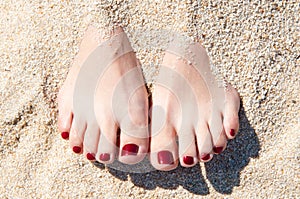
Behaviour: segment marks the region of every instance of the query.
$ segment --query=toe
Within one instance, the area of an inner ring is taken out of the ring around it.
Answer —
[[[223,123],[226,135],[228,139],[233,139],[236,135],[239,129],[239,121],[238,110],[235,110],[229,107],[228,109],[227,107],[224,113],[224,119]]]
[[[134,130],[122,129],[122,124],[121,127],[120,140],[119,161],[128,164],[134,164],[139,162],[142,161],[148,152],[149,139],[148,138],[148,128],[149,127],[145,126],[141,128],[137,128]]]
[[[70,142],[70,146],[74,153],[79,154],[81,154],[83,151],[83,143],[84,135],[86,128],[86,124],[84,120],[74,117],[70,131],[70,139],[69,137]]]
[[[71,105],[68,91],[70,90],[67,86],[63,85],[60,89],[57,97],[58,111],[58,129],[63,139],[69,139],[69,136],[73,118],[73,114],[71,110]]]
[[[106,120],[100,124],[101,131],[100,136],[96,158],[99,162],[106,164],[108,164],[112,163],[115,159],[115,155],[117,146],[116,142],[117,140],[117,134],[118,128],[116,124],[113,121],[109,122],[109,120]]]
[[[128,164],[134,164],[142,161],[148,152],[149,144],[148,119],[148,101],[146,93],[146,90],[139,88],[133,95],[130,99],[128,103],[128,114],[121,119],[120,126],[121,131],[120,136],[120,142],[119,161]]]
[[[59,109],[58,118],[58,127],[60,134],[61,132],[61,136],[63,139],[67,139],[69,138],[70,130],[72,122],[72,115],[71,111],[67,110],[62,108],[63,109]]]
[[[198,162],[197,153],[195,141],[195,135],[192,129],[182,132],[178,133],[179,150],[180,162],[182,166],[187,167],[191,167],[195,165]]]
[[[209,129],[211,134],[213,145],[213,151],[215,154],[219,154],[225,149],[227,142],[227,137],[226,137],[222,122],[222,118],[220,114],[214,114],[214,116],[210,123],[209,124]]]
[[[100,131],[96,123],[89,123],[87,126],[84,136],[83,146],[84,148],[84,154],[87,159],[91,161],[94,161],[95,159],[95,155],[97,152],[98,143],[99,139]]]
[[[239,127],[239,121],[238,112],[228,111],[227,110],[224,114],[224,119],[223,124],[224,122],[224,127],[226,134],[227,138],[229,139],[233,139],[236,135],[238,131]]]
[[[207,162],[212,159],[213,155],[211,154],[213,150],[213,146],[212,137],[207,124],[203,123],[197,128],[196,129],[196,136],[198,151],[198,157],[201,162]]]
[[[220,132],[220,136],[218,140],[218,142],[217,140],[213,147],[213,151],[215,154],[219,154],[223,152],[225,150],[227,143],[227,138],[225,134],[225,132],[223,129],[221,133]]]
[[[226,103],[224,113],[224,119],[223,123],[227,138],[229,139],[233,139],[236,135],[238,131],[239,127],[239,119],[238,114],[240,106],[240,99],[239,95],[235,89],[230,85],[226,93]]]
[[[166,126],[162,128],[159,132],[152,132],[151,142],[151,146],[150,150],[151,152],[150,156],[150,160],[154,168],[158,170],[167,171],[172,170],[176,168],[178,164],[178,151],[177,144],[175,138],[176,138],[176,134],[174,128],[170,125],[166,125]],[[156,122],[156,118],[153,117],[152,125]]]

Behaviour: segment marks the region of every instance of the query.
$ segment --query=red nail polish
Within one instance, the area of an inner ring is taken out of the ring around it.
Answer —
[[[232,129],[230,130],[230,134],[233,138],[235,136],[235,132],[234,129]]]
[[[62,131],[61,136],[63,139],[68,139],[69,137],[69,133],[67,132],[63,132]]]
[[[137,155],[139,148],[140,147],[134,144],[128,144],[124,146],[121,153],[121,156],[133,155]]]
[[[213,147],[213,149],[214,153],[219,154],[223,151],[223,147]]]
[[[174,164],[174,161],[172,153],[169,151],[161,151],[156,155],[158,156],[158,160],[159,164],[170,164],[168,165]]]
[[[108,153],[104,153],[100,154],[99,160],[100,159],[102,161],[109,161],[110,159],[110,154]]]
[[[77,146],[74,146],[73,148],[73,152],[77,153],[77,154],[81,152],[81,147]]]
[[[210,159],[210,154],[202,154],[200,158],[202,159],[200,160],[206,161]]]
[[[87,153],[86,158],[87,156],[87,159],[91,161],[95,160],[95,155],[92,153]]]
[[[183,162],[187,165],[193,165],[194,163],[194,158],[190,156],[184,156],[183,158]]]

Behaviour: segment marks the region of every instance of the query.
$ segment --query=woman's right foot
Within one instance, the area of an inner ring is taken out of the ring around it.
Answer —
[[[58,107],[59,111],[58,124],[59,130],[64,139],[69,139],[71,148],[75,153],[79,154],[83,153],[88,160],[96,160],[105,164],[112,163],[115,158],[124,163],[129,164],[133,164],[142,160],[148,152],[148,96],[139,63],[130,45],[127,37],[121,28],[115,29],[106,41],[95,27],[89,27],[84,36],[81,44],[79,53],[76,57],[65,82],[59,92],[58,99]],[[119,138],[117,132],[120,127],[120,133]]]

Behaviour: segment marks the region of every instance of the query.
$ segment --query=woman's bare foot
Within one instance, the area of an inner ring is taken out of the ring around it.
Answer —
[[[209,58],[205,50],[200,44],[196,43],[186,45],[178,41],[174,41],[165,54],[163,62],[154,90],[153,99],[151,135],[151,162],[154,167],[159,170],[171,170],[177,167],[179,161],[182,166],[187,167],[193,166],[199,161],[205,162],[210,160],[214,154],[219,154],[226,148],[227,139],[233,139],[238,131],[239,124],[238,113],[240,105],[240,99],[236,90],[230,85],[220,86],[216,78],[211,71]]]
[[[116,157],[122,162],[128,164],[133,164],[142,160],[148,152],[148,95],[145,86],[139,63],[130,45],[127,37],[121,28],[116,28],[106,40],[94,27],[89,27],[86,32],[81,43],[80,50],[74,61],[73,65],[64,84],[60,90],[58,97],[59,116],[58,121],[59,130],[64,139],[69,139],[71,148],[75,153],[79,154],[83,153],[88,160],[96,160],[105,164],[112,163]],[[118,135],[118,129],[120,129],[120,135]]]

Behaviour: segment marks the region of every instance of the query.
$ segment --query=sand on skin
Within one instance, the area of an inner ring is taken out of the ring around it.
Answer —
[[[169,1],[129,1],[125,3],[117,1],[111,4],[103,3],[102,12],[90,1],[63,1],[40,2],[32,1],[1,1],[0,6],[1,17],[0,36],[0,153],[0,198],[109,198],[113,197],[126,198],[196,198],[201,196],[215,198],[225,197],[236,198],[295,198],[300,197],[299,186],[299,119],[299,46],[299,3],[295,1],[228,1],[203,1],[199,4],[188,1],[173,2]],[[71,63],[78,50],[80,39],[92,18],[104,27],[108,21],[103,16],[123,24],[142,64],[145,77],[149,85],[154,81],[163,54],[159,44],[153,45],[143,32],[155,34],[154,28],[183,32],[199,38],[207,49],[215,65],[225,78],[235,86],[240,93],[243,103],[240,135],[228,147],[224,154],[214,159],[211,163],[188,169],[179,168],[173,172],[152,172],[145,174],[129,174],[125,172],[97,168],[83,158],[72,153],[67,143],[60,138],[57,129],[57,108],[56,101],[57,93],[65,78]]]

